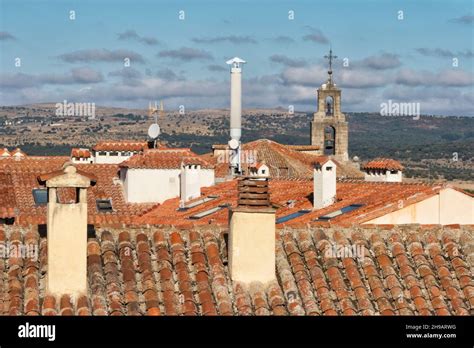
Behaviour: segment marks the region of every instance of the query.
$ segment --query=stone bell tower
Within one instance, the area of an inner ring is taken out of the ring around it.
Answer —
[[[329,60],[328,80],[317,90],[318,109],[314,115],[311,124],[311,145],[315,145],[319,146],[321,155],[333,156],[336,160],[343,161],[348,161],[348,123],[345,119],[345,115],[341,111],[341,91],[332,80],[332,60],[338,57],[332,54],[332,50],[330,50],[329,55],[324,56]]]

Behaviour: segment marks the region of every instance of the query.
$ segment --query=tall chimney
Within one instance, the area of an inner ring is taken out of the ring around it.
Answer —
[[[230,167],[231,167],[232,174],[241,174],[241,165],[240,154],[241,148],[240,144],[241,132],[241,118],[242,100],[241,65],[247,62],[237,57],[232,59],[227,61],[226,64],[232,65],[231,70],[231,99],[230,122],[230,135],[231,139],[229,143],[230,150],[232,151]]]
[[[260,178],[248,177],[238,181],[238,206],[230,211],[229,258],[229,267],[232,280],[247,283],[255,281],[265,283],[276,279],[275,270],[275,210],[271,206],[269,198],[268,182],[268,178]]]
[[[47,225],[48,263],[46,289],[48,293],[56,295],[66,294],[73,295],[87,294],[87,188],[97,180],[91,175],[79,171],[68,161],[64,165],[62,170],[40,176],[39,180],[46,183],[48,192],[47,215]],[[58,190],[76,190],[76,198],[74,203],[64,204],[58,202]]]
[[[314,170],[314,191],[313,195],[314,203],[314,209],[320,209],[328,206],[334,203],[336,199],[336,163],[328,158],[322,160],[315,163]]]

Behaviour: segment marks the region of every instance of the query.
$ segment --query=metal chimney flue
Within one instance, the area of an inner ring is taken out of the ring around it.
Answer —
[[[241,174],[241,146],[240,142],[241,134],[241,120],[242,98],[242,89],[241,74],[242,70],[241,65],[247,62],[242,59],[237,57],[232,58],[225,63],[231,65],[231,95],[230,118],[230,140],[228,143],[229,147],[232,152],[230,158],[231,158],[230,165],[231,173],[232,175]]]

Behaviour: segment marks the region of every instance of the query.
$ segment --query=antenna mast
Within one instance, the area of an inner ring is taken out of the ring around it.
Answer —
[[[161,116],[163,112],[163,102],[160,103],[160,109],[158,109],[158,106],[156,101],[155,100],[154,105],[150,102],[149,103],[149,118],[153,118],[151,117],[154,116],[154,123],[149,126],[148,131],[148,135],[151,140],[153,143],[153,148],[157,148],[157,139],[161,131],[159,126],[158,123],[158,112],[160,116]]]
[[[158,109],[157,102],[155,101],[153,106],[151,102],[149,102],[149,118],[151,118],[154,114],[154,123],[157,123],[157,115]],[[162,103],[161,106],[162,108]]]

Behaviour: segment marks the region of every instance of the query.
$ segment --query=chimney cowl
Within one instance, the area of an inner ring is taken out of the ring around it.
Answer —
[[[246,208],[252,210],[271,207],[269,188],[269,179],[265,177],[244,177],[238,181],[238,208]]]

